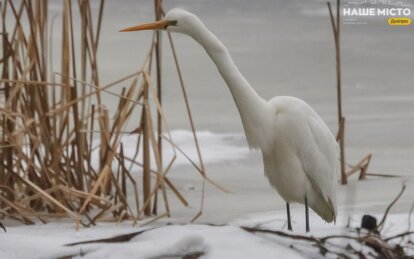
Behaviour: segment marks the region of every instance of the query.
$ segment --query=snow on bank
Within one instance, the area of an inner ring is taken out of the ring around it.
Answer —
[[[219,227],[203,225],[173,225],[160,228],[147,232],[132,239],[131,241],[124,244],[115,244],[102,247],[87,254],[84,258],[92,259],[105,258],[118,258],[122,259],[135,258],[181,258],[186,255],[198,253],[203,255],[207,258],[275,258],[282,253],[288,256],[296,256],[296,253],[283,246],[277,244],[272,244],[246,232],[235,226],[225,226]]]
[[[193,254],[202,254],[202,258],[212,258],[216,259],[227,258],[279,258],[283,255],[283,259],[318,257],[319,250],[302,241],[297,241],[265,234],[255,234],[242,230],[239,226],[259,227],[267,229],[284,230],[285,213],[281,211],[250,215],[224,226],[200,225],[195,224],[156,226],[148,227],[153,229],[136,236],[127,242],[117,243],[100,243],[84,244],[73,246],[64,246],[68,243],[105,238],[139,231],[146,228],[132,228],[129,223],[117,224],[100,224],[95,227],[75,231],[73,225],[65,223],[53,223],[45,225],[9,227],[7,233],[0,233],[0,259],[21,259],[32,258],[36,259],[57,258],[67,256],[85,259],[105,258],[107,259],[180,258],[184,255]],[[318,219],[316,215],[311,214],[311,235],[318,237],[330,234],[356,234],[344,226],[345,220],[340,218],[336,226],[324,223]],[[383,234],[389,236],[408,230],[407,214],[390,214],[387,219]],[[304,218],[299,217],[293,223],[294,230],[293,234],[304,234]],[[354,215],[351,221],[351,227],[357,227],[360,223],[361,215]],[[383,215],[377,215],[378,220]]]
[[[65,256],[76,256],[73,258],[93,259],[97,258],[116,259],[127,259],[132,258],[136,259],[153,258],[181,258],[185,254],[200,253],[204,254],[204,258],[255,258],[275,258],[282,253],[290,258],[300,258],[296,252],[286,247],[251,234],[235,226],[227,226],[219,227],[204,225],[172,225],[155,229],[135,237],[128,242],[123,243],[91,244],[68,247],[63,245],[76,241],[109,237],[119,233],[122,228],[124,234],[141,230],[130,227],[129,231],[123,226],[109,224],[95,228],[81,230],[77,232],[69,225],[65,224],[65,229],[60,225],[53,224],[34,228],[29,226],[15,227],[9,228],[7,234],[0,234],[0,259],[22,259],[31,258],[36,259],[57,258]],[[56,227],[62,231],[56,232]],[[105,233],[101,232],[106,229]]]

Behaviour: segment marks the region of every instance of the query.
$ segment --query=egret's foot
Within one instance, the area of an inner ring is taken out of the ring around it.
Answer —
[[[0,227],[5,231],[3,232],[7,232],[6,229],[2,223],[0,221]]]

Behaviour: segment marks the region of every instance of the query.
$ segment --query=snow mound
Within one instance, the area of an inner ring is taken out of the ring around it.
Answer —
[[[92,259],[98,259],[102,258],[113,259],[121,259],[134,258],[138,259],[159,258],[182,258],[187,255],[200,254],[205,254],[207,251],[207,246],[203,237],[199,234],[186,231],[179,233],[172,231],[158,230],[156,229],[134,238],[127,243],[105,244],[104,246],[95,244],[86,246],[85,253],[73,258]]]
[[[255,257],[262,258],[277,258],[281,251],[290,258],[301,258],[298,253],[286,247],[274,243],[264,238],[259,238],[246,232],[238,227],[232,226],[187,225],[174,225],[154,229],[146,232],[133,238],[129,242],[113,244],[91,244],[78,246],[78,250],[84,251],[84,253],[73,258],[84,259],[96,259],[100,258],[117,259],[140,258],[138,259],[159,258],[182,258],[189,255],[201,255],[201,258],[235,258],[246,259]]]

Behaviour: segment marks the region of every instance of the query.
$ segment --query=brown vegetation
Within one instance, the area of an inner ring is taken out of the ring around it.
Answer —
[[[163,206],[163,211],[159,217],[170,215],[167,191],[175,195],[185,207],[188,203],[167,176],[175,160],[175,154],[165,166],[161,160],[161,138],[176,152],[181,152],[174,144],[169,133],[160,102],[160,90],[151,84],[151,69],[157,44],[155,36],[141,70],[106,85],[100,85],[97,53],[101,24],[103,18],[104,0],[93,16],[89,1],[74,1],[66,0],[62,2],[62,28],[60,60],[62,69],[56,73],[53,67],[52,41],[47,42],[53,31],[54,19],[48,20],[48,2],[23,0],[19,2],[5,0],[0,3],[3,55],[0,61],[2,98],[0,112],[0,215],[33,225],[35,218],[46,223],[49,217],[70,217],[79,225],[90,225],[102,219],[120,221],[127,218],[136,222],[144,216],[157,214],[157,208]],[[122,134],[137,134],[136,151],[134,157],[124,156]],[[101,98],[104,94],[116,95],[119,99],[115,115],[111,117]],[[75,35],[73,14],[79,12],[80,35]],[[132,132],[126,132],[126,124],[131,119],[136,122],[137,129]],[[199,152],[200,168],[196,162],[191,161],[203,177],[207,180]],[[136,174],[144,170],[144,185],[140,186]],[[156,170],[150,167],[149,157],[155,157]],[[99,161],[93,161],[92,154],[99,151]],[[138,156],[143,156],[144,165],[136,162]],[[113,93],[112,88],[122,89],[120,94]],[[152,113],[159,119],[154,123]],[[194,137],[197,144],[194,126],[192,125]],[[80,47],[76,47],[75,41],[80,41]],[[192,119],[188,105],[187,113]],[[156,106],[155,113],[150,107]],[[141,116],[134,118],[138,112]]]

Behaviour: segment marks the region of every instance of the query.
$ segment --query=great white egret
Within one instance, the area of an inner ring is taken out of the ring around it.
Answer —
[[[260,97],[240,72],[234,63],[226,48],[195,14],[176,8],[169,11],[161,21],[126,28],[120,31],[163,30],[187,34],[202,46],[215,64],[230,90],[240,115],[249,147],[253,149],[260,149],[262,153],[265,173],[271,185],[276,188],[279,193],[286,202],[288,223],[288,229],[292,231],[289,202],[305,203],[306,225],[306,231],[309,231],[309,223],[308,206],[312,208],[321,218],[328,222],[336,221],[336,177],[338,170],[337,143],[330,130],[321,118],[307,103],[300,99],[288,96],[277,96],[268,101]]]

